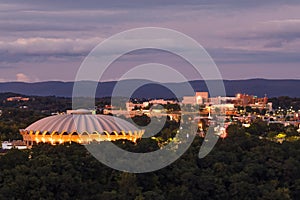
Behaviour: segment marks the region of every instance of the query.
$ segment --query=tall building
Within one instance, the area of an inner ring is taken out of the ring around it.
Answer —
[[[203,103],[207,102],[209,94],[208,96],[208,92],[196,92],[196,94],[195,95],[197,104],[205,104]]]
[[[196,91],[195,96],[184,96],[183,99],[182,104],[189,104],[194,105],[199,104],[197,105],[203,104],[208,101],[208,92],[197,92]]]

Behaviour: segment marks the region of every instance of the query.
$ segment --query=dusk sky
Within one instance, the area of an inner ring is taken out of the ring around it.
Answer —
[[[114,0],[106,1],[92,0],[60,1],[56,0],[38,1],[28,0],[24,1],[8,0],[0,0],[0,82],[17,81],[32,82],[53,80],[70,81],[74,80],[77,71],[82,61],[95,46],[105,39],[119,32],[134,28],[145,27],[162,27],[177,30],[195,39],[207,50],[217,65],[224,79],[241,79],[256,78],[279,79],[300,79],[300,0],[287,1],[281,0],[265,0],[261,1],[255,0],[204,0],[200,1],[192,0],[153,0],[149,1],[135,0]],[[130,57],[141,61],[151,60],[151,55],[155,57],[160,52],[140,52]],[[121,68],[125,66],[133,65],[136,61],[126,58],[117,66]],[[170,58],[169,64],[181,65],[176,59]],[[113,72],[106,80],[114,80]],[[185,68],[184,63],[180,67]]]

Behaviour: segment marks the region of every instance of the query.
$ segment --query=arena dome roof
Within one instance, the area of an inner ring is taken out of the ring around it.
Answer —
[[[126,121],[122,119],[113,116],[105,115],[76,115],[65,114],[61,115],[58,115],[46,117],[37,121],[24,129],[27,131],[36,131],[45,132],[43,131],[52,132],[56,131],[59,132],[65,132],[69,133],[74,132],[82,133],[85,132],[92,133],[96,131],[100,133],[105,131],[110,132],[116,131],[117,132],[126,131],[124,132],[133,131],[138,131],[138,128]]]

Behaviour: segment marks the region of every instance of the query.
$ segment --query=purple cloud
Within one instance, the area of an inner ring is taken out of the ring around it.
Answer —
[[[285,76],[281,78],[294,78],[298,71],[295,66],[299,65],[300,38],[300,2],[296,0],[287,1],[281,0],[250,1],[232,0],[206,0],[198,1],[190,0],[184,1],[174,0],[158,1],[160,0],[148,1],[135,0],[127,1],[118,0],[106,1],[91,0],[63,1],[54,0],[40,1],[2,0],[0,4],[0,72],[3,76],[0,80],[16,80],[16,74],[20,73],[32,75],[40,80],[71,80],[83,59],[96,44],[114,34],[132,28],[147,26],[156,26],[170,28],[180,31],[194,38],[207,49],[217,63],[226,78],[245,78],[242,72],[249,71],[249,78],[255,77],[252,71],[247,69],[261,67],[257,71],[257,77],[268,78]],[[128,66],[134,64],[140,60],[146,61],[153,56],[157,56],[157,52],[141,52],[122,59]],[[184,64],[173,58],[166,60],[161,56],[161,61],[175,66]],[[285,73],[273,69],[273,73],[267,73],[276,65],[278,70],[280,65],[284,65]],[[106,52],[113,53],[117,48],[117,44]],[[130,45],[130,41],[121,41]]]

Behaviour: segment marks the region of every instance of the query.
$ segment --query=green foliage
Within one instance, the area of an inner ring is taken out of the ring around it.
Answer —
[[[169,111],[180,111],[181,109],[179,104],[172,104],[168,103],[162,106],[164,107],[164,108]]]
[[[246,132],[247,132],[253,135],[257,135],[262,136],[266,135],[268,131],[268,127],[267,122],[264,121],[260,119],[255,119],[251,124],[249,128],[246,128]]]
[[[288,137],[300,136],[292,125],[285,127],[280,124],[268,124],[258,119],[248,128],[243,127],[241,123],[235,122],[227,128],[228,137],[219,141],[211,152],[203,159],[197,158],[201,144],[205,141],[197,136],[191,146],[184,155],[172,164],[158,171],[141,174],[132,174],[114,170],[100,163],[83,146],[76,144],[67,144],[54,146],[43,144],[35,146],[30,150],[11,150],[0,157],[0,199],[122,199],[138,199],[149,200],[155,199],[159,200],[166,199],[249,199],[298,199],[300,195],[300,141],[286,142],[280,145],[265,138],[274,138],[280,133],[284,133]],[[19,108],[20,102],[2,102],[11,93],[0,97],[2,114],[0,124],[1,139],[20,137],[17,129],[24,128],[34,121],[47,115],[52,112],[63,111],[71,105],[69,99],[51,97],[43,98],[37,97],[28,103],[29,108],[23,110]],[[139,140],[137,145],[124,140],[114,142],[117,146],[132,152],[151,152],[159,149],[158,142],[149,138]],[[163,141],[175,136],[179,127],[178,123],[168,120],[163,130],[156,137]],[[132,118],[135,122],[142,126],[148,124],[150,119],[146,116]],[[99,100],[98,105],[103,106],[106,102]],[[41,112],[39,108],[46,108],[47,112]],[[178,108],[168,105],[170,109],[176,110]],[[261,135],[265,139],[259,139]]]
[[[273,105],[273,108],[277,108],[280,107],[284,109],[289,109],[292,105],[293,109],[298,110],[300,109],[300,98],[293,98],[285,96],[280,96],[282,97],[278,97],[270,98],[269,101],[271,101]]]
[[[19,129],[25,128],[32,123],[39,119],[49,115],[54,112],[62,112],[68,109],[71,109],[71,99],[67,98],[51,96],[47,97],[37,97],[39,96],[32,97],[28,97],[31,99],[28,101],[11,101],[13,102],[6,101],[6,98],[16,96],[25,96],[17,94],[10,93],[2,93],[0,96],[0,110],[2,110],[2,114],[0,117],[0,140],[8,140],[23,139],[19,133]],[[26,106],[25,108],[22,106]]]
[[[300,193],[300,176],[298,172],[300,168],[300,141],[285,143],[281,145],[265,140],[261,140],[254,136],[247,136],[242,127],[237,124],[231,126],[229,130],[239,129],[234,133],[230,133],[228,138],[219,141],[211,153],[201,160],[197,157],[200,146],[203,140],[197,136],[192,145],[182,157],[172,164],[158,171],[142,174],[132,174],[113,170],[97,161],[83,146],[76,144],[68,144],[53,146],[45,144],[38,145],[27,151],[12,150],[0,158],[0,199],[10,198],[19,199],[296,199]],[[139,145],[128,145],[125,141],[119,143],[123,148],[131,151]],[[150,140],[140,148],[153,148]]]
[[[269,131],[276,132],[277,133],[285,131],[284,130],[284,124],[278,123],[270,123],[269,126]]]
[[[0,124],[0,138],[3,142],[3,140],[16,139],[22,139],[22,138],[19,132],[19,129],[25,128],[32,123],[37,120],[43,117],[45,117],[45,115],[36,111],[30,110],[23,110],[12,108],[6,108],[2,110],[2,114],[0,118],[1,119]]]
[[[151,118],[146,115],[141,115],[143,116],[136,116],[132,117],[133,122],[137,124],[139,126],[146,126],[151,122]]]

